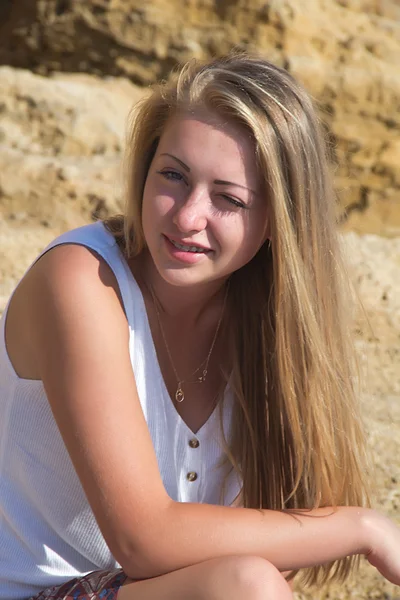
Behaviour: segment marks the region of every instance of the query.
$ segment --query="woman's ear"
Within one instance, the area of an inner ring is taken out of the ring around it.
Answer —
[[[263,244],[268,241],[271,242],[272,240],[272,235],[271,220],[269,215],[269,211],[268,211],[265,229],[263,240]]]

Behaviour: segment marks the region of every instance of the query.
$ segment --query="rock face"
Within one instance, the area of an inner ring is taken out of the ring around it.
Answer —
[[[0,67],[0,231],[2,250],[6,249],[0,264],[0,301],[8,296],[15,282],[34,255],[56,235],[68,229],[121,210],[120,161],[128,112],[133,102],[143,93],[125,79],[102,82],[91,76],[63,76],[46,78],[7,67]]]
[[[0,8],[1,38],[0,62],[45,73],[56,71],[80,71],[103,75],[128,76],[135,84],[148,84],[167,74],[173,66],[194,56],[202,58],[229,51],[232,47],[257,49],[273,61],[288,68],[309,90],[319,102],[322,117],[327,126],[338,166],[336,180],[342,220],[353,230],[394,236],[400,233],[400,40],[400,6],[397,0],[210,0],[153,0],[149,2],[137,0],[17,0],[3,3]]]
[[[0,70],[0,248],[0,313],[17,281],[40,250],[58,234],[67,229],[84,224],[121,208],[121,149],[124,144],[125,125],[130,106],[143,94],[141,90],[125,80],[110,78],[104,81],[89,75],[59,75],[49,78],[3,66]],[[390,239],[350,232],[343,235],[347,254],[350,260],[350,269],[364,307],[357,312],[355,330],[364,381],[362,399],[374,470],[376,504],[393,517],[398,518],[400,503],[400,322],[400,238]],[[394,587],[387,583],[371,568],[365,568],[357,577],[345,585],[322,592],[321,598],[341,600],[374,598],[380,600],[399,598]],[[310,600],[318,597],[314,594],[296,596],[299,600]]]

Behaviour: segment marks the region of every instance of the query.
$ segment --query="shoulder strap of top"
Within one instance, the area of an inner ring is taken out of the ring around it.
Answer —
[[[26,274],[35,263],[47,252],[58,245],[69,244],[79,244],[91,249],[104,259],[112,270],[116,278],[120,291],[127,319],[130,325],[132,325],[134,306],[135,301],[134,296],[140,294],[140,290],[112,234],[107,230],[102,222],[96,222],[67,232],[61,235],[51,242],[39,255],[30,266],[25,273]],[[4,330],[7,311],[12,295],[7,303],[0,321],[0,332],[1,340],[4,340]]]
[[[91,249],[104,259],[115,275],[120,291],[125,311],[129,326],[134,329],[134,307],[142,304],[136,300],[141,299],[141,292],[112,234],[107,230],[102,222],[97,222],[67,232],[58,237],[47,246],[39,255],[28,268],[25,273],[26,274],[35,263],[48,251],[57,246],[65,244],[79,244]],[[10,361],[6,350],[5,333],[5,326],[8,309],[12,296],[11,295],[1,316],[0,323],[0,352],[1,362],[10,373],[15,377],[15,372]]]
[[[101,221],[66,232],[50,243],[38,257],[35,262],[48,251],[56,246],[66,244],[75,244],[82,245],[92,250],[104,259],[114,273],[119,287],[127,318],[130,323],[132,317],[134,304],[133,293],[139,290],[127,263],[112,234],[105,227]]]

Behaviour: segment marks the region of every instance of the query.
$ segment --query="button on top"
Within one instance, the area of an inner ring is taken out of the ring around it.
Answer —
[[[189,441],[189,446],[192,448],[198,448],[199,446],[199,441],[195,438],[194,438]]]
[[[187,476],[188,481],[192,482],[196,480],[198,476],[196,472],[188,472],[186,478]]]

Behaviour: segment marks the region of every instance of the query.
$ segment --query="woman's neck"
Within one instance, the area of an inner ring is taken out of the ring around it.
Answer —
[[[190,323],[197,325],[202,322],[205,316],[220,311],[224,303],[226,292],[226,280],[219,280],[191,286],[175,286],[168,283],[161,277],[148,253],[144,251],[140,256],[131,260],[129,265],[138,284],[141,289],[143,295],[157,302],[157,308],[166,318],[179,319],[182,326]]]

